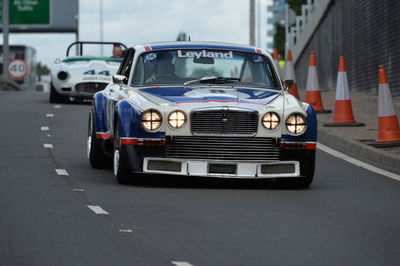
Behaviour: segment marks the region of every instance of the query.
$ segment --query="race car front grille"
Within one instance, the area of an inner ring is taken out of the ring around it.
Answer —
[[[176,136],[169,139],[167,137],[166,154],[167,158],[197,159],[212,160],[227,160],[262,161],[272,161],[279,160],[279,150],[278,146],[273,138],[238,137],[222,137],[200,136]]]
[[[107,83],[89,82],[85,83],[80,83],[76,84],[75,88],[77,92],[82,93],[95,93],[104,89],[107,85]]]
[[[191,127],[193,135],[211,135],[218,136],[216,135],[229,136],[241,136],[245,135],[248,136],[252,136],[256,134],[258,121],[258,114],[256,111],[238,110],[231,110],[227,108],[226,109],[222,109],[212,110],[208,110],[196,111],[191,114]]]

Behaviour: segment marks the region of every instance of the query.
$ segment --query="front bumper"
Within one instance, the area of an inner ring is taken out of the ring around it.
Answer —
[[[81,82],[83,83],[71,84],[64,84],[57,88],[55,89],[57,90],[59,94],[69,97],[83,98],[87,99],[91,99],[95,93],[102,90],[106,87],[108,83],[92,82]]]
[[[143,163],[143,172],[147,173],[180,175],[201,176],[208,177],[231,178],[268,178],[291,177],[300,177],[300,165],[298,161],[282,161],[260,162],[253,162],[245,161],[241,162],[223,161],[215,161],[193,160],[177,159],[159,158],[145,157]]]
[[[166,150],[165,146],[154,147],[134,145],[121,145],[120,153],[125,155],[119,158],[125,160],[125,164],[129,166],[131,172],[139,173],[179,175],[199,176],[223,178],[245,178],[249,179],[253,178],[257,179],[280,178],[298,178],[313,175],[315,167],[315,149],[307,149],[303,148],[299,149],[279,149],[277,158],[273,160],[227,160],[180,158],[171,158],[166,155]]]

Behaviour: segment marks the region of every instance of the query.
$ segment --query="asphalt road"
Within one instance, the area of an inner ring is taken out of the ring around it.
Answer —
[[[118,185],[110,170],[95,170],[90,167],[86,158],[86,130],[89,105],[65,105],[57,106],[48,103],[46,94],[29,92],[0,92],[0,265],[229,265],[400,265],[400,182],[385,177],[353,165],[320,151],[317,155],[316,179],[309,190],[288,190],[276,188],[272,182],[250,182],[188,178],[153,177],[146,181],[129,185]],[[87,205],[97,206],[109,214],[97,214]],[[65,169],[69,176],[58,175],[55,169]],[[45,148],[42,144],[52,144],[54,148]]]

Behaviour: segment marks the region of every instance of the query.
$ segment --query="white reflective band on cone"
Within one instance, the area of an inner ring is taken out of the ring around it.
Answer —
[[[283,69],[284,75],[284,80],[294,80],[296,83],[296,80],[294,68],[293,62],[289,61],[288,60],[285,64],[284,71]]]
[[[320,90],[319,83],[316,66],[309,66],[308,70],[307,81],[306,90],[311,91],[318,91]]]
[[[379,84],[378,109],[378,116],[381,117],[391,116],[395,115],[395,111],[393,105],[392,98],[389,86],[389,84]]]
[[[349,87],[348,85],[347,74],[346,72],[338,72],[336,90],[336,100],[350,100]]]

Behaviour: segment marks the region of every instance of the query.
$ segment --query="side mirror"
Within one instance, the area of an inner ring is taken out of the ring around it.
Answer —
[[[126,76],[122,75],[116,75],[118,74],[114,75],[113,74],[112,79],[113,83],[121,85],[126,81]]]
[[[293,84],[294,84],[294,80],[284,80],[283,84],[284,82],[284,88],[287,89],[292,88]]]

